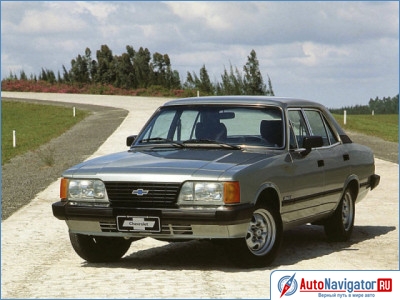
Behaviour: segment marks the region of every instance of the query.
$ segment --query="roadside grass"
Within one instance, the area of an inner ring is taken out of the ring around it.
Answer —
[[[346,120],[346,125],[343,124],[344,119],[343,115],[334,114],[335,119],[336,119],[344,130],[354,131],[357,132],[372,136],[379,137],[387,141],[394,142],[398,143],[399,139],[398,140],[399,134],[398,130],[399,124],[399,114],[379,115],[347,115]]]
[[[14,157],[25,153],[29,151],[35,151],[42,145],[57,137],[85,118],[90,112],[76,109],[74,118],[72,108],[52,105],[36,104],[26,102],[10,101],[6,99],[2,99],[1,107],[2,113],[1,123],[2,129],[1,144],[2,142],[2,165],[8,162]],[[40,159],[47,165],[52,165],[54,162],[53,151],[44,149],[39,155]],[[16,148],[13,147],[13,129],[16,133]]]

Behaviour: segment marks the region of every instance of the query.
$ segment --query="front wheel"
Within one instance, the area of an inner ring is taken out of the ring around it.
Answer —
[[[229,252],[237,265],[248,267],[261,267],[269,265],[275,258],[278,252],[282,239],[283,234],[281,218],[277,210],[269,207],[258,207],[253,213],[251,220],[250,220],[245,238],[230,240],[228,242]]]
[[[355,215],[355,202],[352,195],[350,190],[347,188],[340,202],[333,215],[325,222],[324,226],[325,232],[329,240],[334,241],[347,241],[350,237],[352,233],[354,225]]]
[[[113,262],[119,260],[128,250],[131,244],[131,240],[127,240],[123,238],[119,237],[114,237],[92,236],[73,233],[69,233],[71,243],[73,248],[78,255],[85,260],[92,263],[107,262]]]

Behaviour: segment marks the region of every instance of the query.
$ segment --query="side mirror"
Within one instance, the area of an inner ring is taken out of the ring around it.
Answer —
[[[128,136],[126,140],[126,146],[130,147],[137,137],[137,135],[130,135],[132,136]]]
[[[321,136],[308,136],[303,138],[303,148],[305,148],[305,150],[300,153],[304,156],[305,156],[311,152],[312,148],[316,148],[324,146],[323,145],[323,140]]]

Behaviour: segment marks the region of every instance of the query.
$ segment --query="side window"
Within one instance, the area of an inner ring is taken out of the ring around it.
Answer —
[[[305,136],[309,136],[310,135],[304,119],[301,110],[289,110],[288,112],[288,116],[291,130],[290,139],[290,147],[291,149],[302,148],[303,146],[303,140]]]
[[[326,146],[333,144],[337,142],[337,140],[331,129],[328,125],[323,117],[319,111],[315,110],[305,110],[305,114],[308,120],[313,135],[321,136],[323,139],[323,145]]]
[[[334,133],[332,129],[329,125],[325,118],[324,117],[324,121],[327,131],[330,142],[330,144],[334,144],[338,142],[339,142],[339,141]]]

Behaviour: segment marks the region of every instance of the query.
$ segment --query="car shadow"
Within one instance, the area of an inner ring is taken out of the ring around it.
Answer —
[[[231,250],[218,243],[206,240],[193,240],[193,241],[169,243],[161,246],[140,250],[133,252],[114,263],[91,263],[83,262],[81,267],[98,268],[115,268],[161,270],[219,270],[227,272],[236,272],[244,269],[238,266],[228,258],[227,251]],[[261,269],[272,270],[280,266],[287,266],[295,264],[303,260],[307,260],[316,258],[340,251],[357,250],[349,248],[358,243],[384,235],[396,229],[396,226],[355,226],[353,231],[352,238],[346,242],[329,242],[326,237],[322,226],[318,226],[304,225],[285,232],[284,237],[279,254],[273,263],[269,266]],[[135,241],[130,248],[135,247]]]
[[[341,251],[357,251],[358,249],[354,246],[361,242],[374,239],[380,236],[385,235],[390,232],[396,230],[396,226],[354,226],[352,235],[349,241],[343,242],[332,242],[328,240],[322,226],[303,225],[285,232],[285,235],[280,252],[274,263],[275,266],[287,266],[295,264],[303,260],[307,260],[320,257]]]

